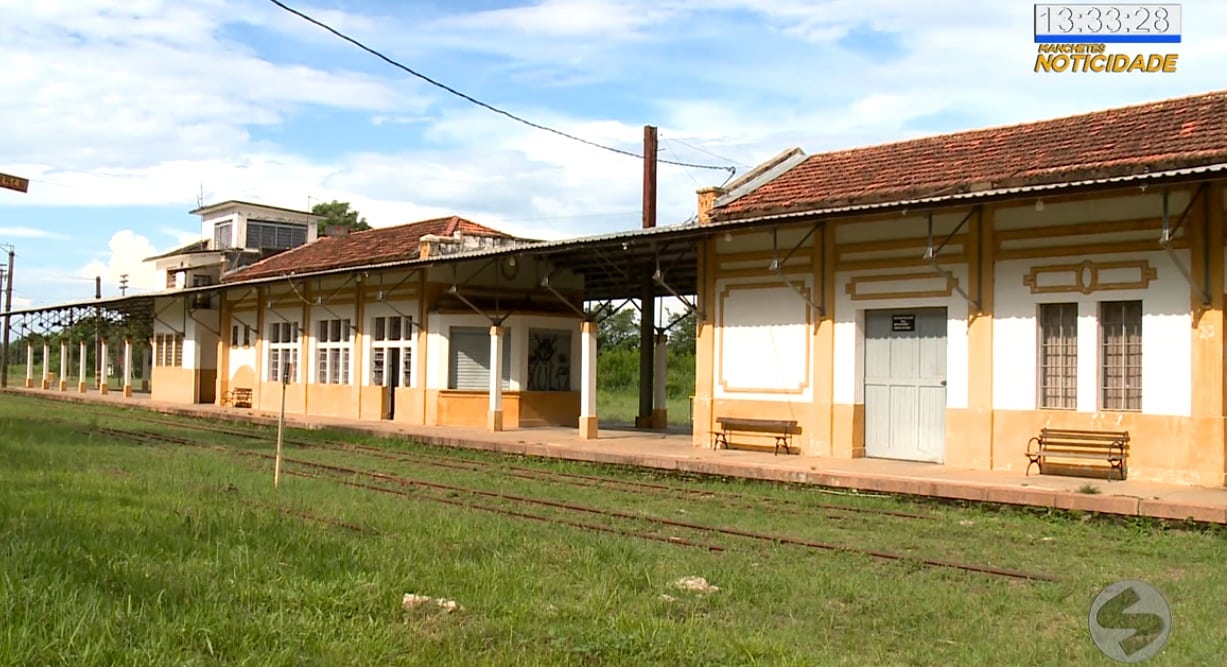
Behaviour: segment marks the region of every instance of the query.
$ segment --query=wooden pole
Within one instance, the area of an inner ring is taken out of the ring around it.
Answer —
[[[279,416],[276,449],[274,479],[274,485],[276,489],[279,485],[282,456],[283,440],[285,421],[286,387],[289,375],[289,362],[282,360],[280,411]]]
[[[639,385],[639,414],[635,424],[642,428],[652,428],[653,422],[655,311],[655,288],[649,268],[645,266],[640,295],[640,362]],[[643,229],[652,228],[656,226],[657,192],[657,127],[644,126],[643,202]]]

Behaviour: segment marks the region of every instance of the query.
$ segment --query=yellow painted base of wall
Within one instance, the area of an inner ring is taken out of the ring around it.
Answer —
[[[949,409],[945,410],[945,441],[944,464],[952,467],[985,470],[992,469],[994,462],[994,435],[993,431],[994,415],[992,410]]]
[[[864,404],[847,405],[843,404],[832,405],[832,444],[830,456],[834,458],[861,458],[865,457],[864,435],[865,431],[864,422]]]
[[[152,368],[151,379],[152,389],[150,397],[154,400],[185,404],[196,403],[198,394],[196,390],[197,372],[191,369],[166,366],[160,366]]]
[[[133,389],[132,385],[125,385],[123,388],[123,396],[126,398],[131,398],[133,394]]]
[[[34,382],[32,378],[27,378],[25,381],[25,388],[30,389],[34,388]]]
[[[88,386],[86,382],[80,382],[78,385],[78,393],[86,393],[88,390]]]
[[[487,428],[489,431],[496,432],[503,430],[503,411],[500,410],[496,411],[489,411],[487,414]]]
[[[313,384],[308,387],[309,395],[308,408],[311,415],[355,419],[359,417],[359,407],[357,397],[357,388],[351,385],[329,384]]]
[[[592,416],[581,416],[579,419],[579,438],[583,440],[590,440],[597,439],[598,435],[598,417]]]
[[[580,392],[504,392],[502,396],[502,428],[509,429],[537,426],[555,426],[578,427]],[[424,393],[428,411],[428,424],[434,418],[432,425],[480,427],[489,427],[489,396],[485,391],[432,390]],[[429,409],[433,405],[433,415]]]
[[[1086,413],[1063,411],[996,411],[994,415],[993,436],[996,452],[993,469],[1025,471],[1028,461],[1025,455],[1027,441],[1045,427],[1058,428],[1115,430],[1129,431],[1130,441],[1126,464],[1128,479],[1174,484],[1210,486],[1224,486],[1224,450],[1225,424],[1222,418],[1198,418],[1130,413]]]
[[[109,386],[104,384],[99,387],[99,392],[104,395],[109,394]]]
[[[66,380],[61,380],[59,384],[59,392],[67,392],[69,384]]]
[[[42,389],[45,391],[50,389],[51,385],[51,380],[44,378],[41,382]]]

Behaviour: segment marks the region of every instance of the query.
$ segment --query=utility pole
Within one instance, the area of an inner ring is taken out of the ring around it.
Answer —
[[[636,425],[642,428],[649,428],[653,425],[655,314],[655,289],[650,266],[643,269],[640,297],[640,337],[639,412]],[[657,189],[657,128],[653,126],[644,126],[644,159],[643,174],[642,225],[644,229],[656,227]]]
[[[0,387],[8,387],[9,348],[11,325],[12,293],[15,250],[11,243],[8,247],[8,260],[7,269],[4,273],[5,281],[5,310],[2,352],[0,352],[3,358],[0,362]]]

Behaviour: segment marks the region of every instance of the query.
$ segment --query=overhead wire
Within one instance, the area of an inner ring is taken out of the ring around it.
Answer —
[[[464,100],[510,119],[538,130],[549,132],[586,145],[630,157],[642,159],[643,155],[634,152],[593,141],[544,125],[532,121],[477,99],[415,70],[368,46],[331,26],[277,0],[267,0],[279,8],[321,28],[395,67],[413,76]],[[659,163],[692,168],[725,171],[729,172],[730,176],[736,172],[736,166],[709,165],[658,159]]]

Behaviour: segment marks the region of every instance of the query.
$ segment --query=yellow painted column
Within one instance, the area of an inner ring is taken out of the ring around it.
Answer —
[[[253,407],[259,410],[262,403],[262,389],[266,380],[266,344],[268,335],[266,314],[267,306],[266,289],[256,288],[256,329],[254,342],[255,350],[254,368],[256,377],[253,388]]]
[[[806,426],[812,433],[807,439],[810,446],[805,454],[824,456],[832,456],[835,450],[834,435],[835,408],[834,403],[834,305],[835,301],[834,278],[834,240],[832,230],[824,226],[815,232],[811,259],[815,268],[813,273],[815,301],[824,306],[824,313],[813,312],[814,321],[811,342],[813,351],[812,370],[814,393],[811,423]]]
[[[1191,289],[1190,296],[1192,318],[1191,345],[1191,404],[1192,424],[1189,432],[1176,449],[1174,467],[1187,469],[1196,475],[1199,483],[1212,486],[1227,485],[1227,430],[1225,426],[1224,357],[1227,338],[1223,333],[1227,322],[1224,317],[1224,186],[1220,183],[1209,188],[1205,194],[1206,200],[1198,203],[1193,215],[1189,215],[1186,235],[1190,242],[1190,273],[1197,284],[1207,277],[1205,288],[1211,300],[1207,305],[1198,289]]]
[[[597,439],[598,434],[598,421],[596,395],[597,389],[596,377],[597,337],[597,322],[585,321],[581,323],[581,393],[579,427],[579,438],[585,440]]]
[[[367,331],[365,316],[365,291],[360,274],[354,281],[354,288],[355,299],[353,328],[350,333],[352,344],[350,379],[352,383],[352,391],[354,411],[352,415],[354,419],[362,419],[362,402],[364,385],[362,381],[363,371],[365,367],[365,347],[364,342]]]
[[[229,389],[230,369],[229,353],[232,333],[231,310],[225,292],[218,292],[219,311],[219,336],[217,346],[217,372],[215,382],[215,405],[223,405],[226,393]]]
[[[33,388],[34,386],[33,374],[34,362],[34,349],[32,341],[27,341],[26,377],[25,384],[26,388]]]
[[[697,301],[701,304],[702,316],[697,318],[695,373],[695,384],[692,415],[692,444],[697,447],[711,447],[711,437],[714,403],[715,327],[715,270],[716,266],[715,241],[709,237],[700,240]]]
[[[993,208],[985,207],[970,219],[964,248],[968,277],[966,292],[979,304],[968,304],[967,340],[968,366],[968,401],[966,410],[948,410],[946,464],[955,467],[986,470],[994,467],[993,416],[993,318],[994,272]]]
[[[306,301],[302,304],[299,364],[297,371],[300,389],[302,393],[302,415],[310,414],[310,381],[312,368],[319,368],[314,363],[310,355],[313,348],[311,341],[317,334],[316,328],[312,326],[311,319],[312,310],[310,303],[314,296],[314,291],[309,283],[304,282],[303,289]]]
[[[490,326],[490,356],[488,429],[493,432],[503,431],[502,365],[503,347],[502,343],[504,332],[503,326]]]

